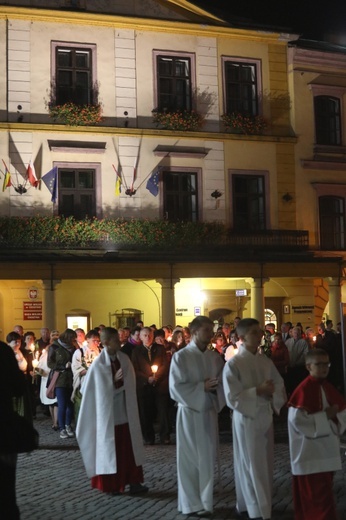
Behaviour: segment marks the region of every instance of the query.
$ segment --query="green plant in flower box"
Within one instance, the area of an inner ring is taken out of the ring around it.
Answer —
[[[79,105],[72,102],[68,102],[60,105],[49,104],[48,107],[49,115],[54,121],[73,126],[85,126],[99,124],[102,120],[102,108],[101,104],[91,104]]]
[[[239,112],[231,112],[233,113],[221,115],[221,118],[224,124],[227,131],[238,133],[249,134],[263,134],[268,125],[266,121],[262,116],[256,115],[245,115]]]
[[[157,126],[161,126],[165,129],[171,130],[192,131],[196,131],[200,129],[203,123],[203,119],[200,114],[193,110],[178,110],[172,111],[155,109],[152,111],[153,117],[153,122],[157,124]]]

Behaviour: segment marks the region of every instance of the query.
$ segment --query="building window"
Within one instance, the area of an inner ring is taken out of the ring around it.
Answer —
[[[345,199],[337,196],[321,196],[319,199],[320,236],[320,245],[322,250],[343,250],[345,247]]]
[[[160,111],[191,110],[193,107],[192,94],[194,86],[194,56],[191,54],[184,54],[174,55],[174,53],[167,53],[156,51],[154,52],[155,61],[156,95],[156,106]]]
[[[59,215],[66,217],[72,216],[79,220],[87,218],[91,218],[96,216],[96,186],[95,169],[58,168],[58,209]]]
[[[163,205],[164,217],[170,221],[185,221],[196,222],[198,219],[198,191],[197,186],[198,176],[197,172],[179,171],[162,171],[163,191]]]
[[[245,231],[266,230],[266,212],[265,189],[265,175],[253,175],[249,174],[241,175],[233,174],[232,179],[233,207],[233,227],[235,231]]]
[[[341,120],[340,99],[332,96],[321,95],[314,97],[315,125],[316,139],[316,144],[327,145],[341,145]]]
[[[62,48],[57,47],[56,52],[56,100],[57,104],[62,104],[71,101],[77,104],[90,104],[93,102],[92,95],[91,52],[89,50]]]
[[[240,59],[223,58],[225,107],[225,111],[228,115],[234,112],[249,116],[256,116],[260,114],[259,98],[261,89],[260,84],[260,60],[249,61]]]
[[[56,104],[63,104],[68,102],[72,102],[80,105],[97,103],[96,74],[96,45],[90,44],[76,44],[57,42],[52,42],[52,81],[53,87],[52,96]]]

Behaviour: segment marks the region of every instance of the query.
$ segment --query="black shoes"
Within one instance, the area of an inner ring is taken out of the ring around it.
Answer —
[[[136,494],[147,493],[149,489],[147,486],[140,484],[131,484],[130,487],[129,493],[132,494]]]

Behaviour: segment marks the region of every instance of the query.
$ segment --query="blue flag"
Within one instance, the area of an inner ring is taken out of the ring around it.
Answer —
[[[148,181],[146,187],[152,195],[156,197],[158,195],[159,191],[159,181],[160,169],[158,168],[152,172],[151,176]]]
[[[57,175],[58,171],[57,167],[55,167],[47,173],[42,177],[42,180],[46,185],[52,196],[51,199],[52,202],[55,203],[57,199]]]

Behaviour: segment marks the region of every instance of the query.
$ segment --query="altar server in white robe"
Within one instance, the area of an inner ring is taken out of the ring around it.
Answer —
[[[251,318],[247,318],[240,321],[237,327],[237,331],[241,344],[237,355],[233,357],[226,363],[223,376],[225,393],[227,404],[233,411],[233,446],[236,493],[236,507],[239,514],[246,513],[252,518],[270,519],[271,515],[273,467],[273,409],[278,415],[281,408],[286,403],[286,394],[283,380],[272,361],[258,350],[263,334],[258,321]]]
[[[126,485],[130,485],[130,493],[142,493],[148,491],[147,487],[142,485],[143,479],[142,463],[143,459],[143,446],[136,395],[136,383],[134,369],[128,356],[120,351],[120,343],[117,330],[106,326],[101,332],[101,340],[104,347],[101,353],[92,364],[87,373],[82,390],[83,394],[76,433],[79,446],[88,477],[92,478],[91,483],[93,487],[105,492],[116,493],[123,493]]]
[[[207,317],[199,316],[190,323],[191,341],[187,346],[174,354],[171,363],[169,381],[170,395],[178,404],[176,427],[177,439],[178,510],[182,513],[200,517],[209,516],[213,510],[213,487],[214,469],[218,440],[218,412],[225,406],[225,401],[222,386],[222,373],[224,362],[217,352],[207,349],[213,335],[213,322]]]
[[[340,437],[346,429],[346,400],[327,379],[330,365],[329,357],[325,350],[316,348],[309,351],[305,359],[309,375],[295,390],[289,399],[288,426],[291,466],[293,477],[293,496],[295,520],[336,520],[340,517],[337,512],[333,491],[333,476],[335,471],[342,469],[342,464],[340,450]]]

